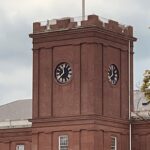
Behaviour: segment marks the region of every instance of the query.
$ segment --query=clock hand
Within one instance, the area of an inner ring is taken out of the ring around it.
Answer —
[[[111,70],[111,74],[110,78],[114,77],[113,76],[113,70]]]
[[[64,74],[64,66],[62,69],[62,72],[58,79],[60,79]]]
[[[64,74],[65,70],[64,72],[65,68],[63,66],[63,73],[61,74]]]
[[[114,73],[112,69],[112,78],[114,75]]]
[[[114,68],[112,68],[112,78],[114,75]]]

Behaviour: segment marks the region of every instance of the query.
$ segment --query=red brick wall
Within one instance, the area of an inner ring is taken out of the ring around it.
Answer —
[[[82,45],[81,50],[81,91],[81,105],[80,103],[81,109],[81,114],[84,115],[93,114],[102,115],[102,74],[102,45],[94,43],[86,43]]]
[[[113,136],[117,137],[117,141],[118,145],[117,145],[119,150],[129,150],[128,133],[119,132],[119,131],[119,129],[115,128],[118,132],[112,132],[111,129],[107,131],[102,130],[88,129],[79,130],[79,131],[75,130],[73,131],[65,129],[66,130],[58,129],[57,127],[57,131],[49,131],[52,129],[48,128],[46,129],[42,128],[43,132],[34,133],[32,146],[32,150],[42,150],[46,149],[58,150],[59,144],[59,136],[62,135],[68,135],[69,139],[69,149],[76,150],[106,150],[111,148],[111,136]]]
[[[31,134],[31,128],[19,128],[21,129],[17,128],[19,129],[11,128],[13,129],[0,129],[0,150],[16,150],[16,146],[20,144],[23,144],[25,146],[25,150],[31,150],[31,140],[32,142],[31,138],[32,140],[31,136],[32,132]]]
[[[122,76],[124,76],[125,75],[121,73],[121,67],[120,69],[121,63],[120,59],[121,60],[120,56],[121,52],[120,49],[115,48],[111,47],[105,47],[104,50],[104,60],[103,77],[104,75],[103,84],[104,85],[103,87],[104,91],[103,96],[104,108],[103,106],[104,114],[105,116],[112,117],[118,117],[119,119],[121,112],[121,108],[120,110],[121,102],[121,91],[120,87]],[[115,64],[117,67],[119,71],[120,76],[118,82],[115,86],[110,84],[110,82],[108,82],[108,77],[107,72],[109,65],[114,64]],[[127,70],[127,68],[125,68],[123,69]],[[113,112],[112,110],[113,108]]]
[[[128,119],[128,41],[122,37],[121,39],[113,33],[116,38],[108,36],[109,33],[104,34],[100,32],[97,28],[84,28],[80,30],[76,28],[76,33],[70,30],[57,33],[53,32],[42,34],[42,36],[36,34],[37,38],[33,38],[34,47],[33,54],[33,119],[40,118],[59,117],[94,114],[107,116],[108,117],[117,118]],[[71,82],[65,85],[61,85],[57,83],[54,76],[54,72],[55,68],[59,63],[64,61],[68,62],[72,66],[73,72],[73,76]],[[119,70],[119,80],[116,86],[111,85],[108,80],[108,68],[110,64],[116,64]],[[131,71],[131,89],[133,86],[133,74]],[[133,66],[133,61],[131,61],[131,66]],[[132,94],[131,99],[132,101]]]
[[[67,46],[68,45],[64,46],[56,47],[53,49],[53,70],[50,70],[54,72],[55,68],[59,63],[64,62],[68,62],[71,66],[73,70],[73,75],[72,79],[68,84],[64,85],[59,85],[55,79],[54,75],[53,74],[53,78],[50,79],[53,81],[53,101],[53,115],[56,117],[60,117],[60,116],[64,117],[65,116],[69,116],[74,115],[72,116],[79,115],[80,115],[80,46]]]
[[[150,121],[146,120],[148,121],[144,121],[145,120],[141,121],[134,121],[132,127],[132,150],[149,150],[150,148]]]

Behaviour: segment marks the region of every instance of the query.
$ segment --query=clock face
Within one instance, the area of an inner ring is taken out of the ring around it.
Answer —
[[[109,81],[112,85],[116,85],[119,79],[119,72],[117,66],[115,64],[111,64],[108,69],[108,77]]]
[[[55,73],[55,77],[57,81],[58,82],[62,84],[64,84],[70,81],[70,80],[72,76],[72,69],[70,65],[66,62],[63,62],[61,63],[56,66]]]

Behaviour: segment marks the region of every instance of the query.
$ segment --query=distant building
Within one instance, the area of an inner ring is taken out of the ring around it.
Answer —
[[[150,105],[149,101],[145,100],[147,99],[145,98],[143,93],[138,90],[134,91],[134,111],[132,113],[132,117],[133,119],[142,120],[149,120],[150,118]]]
[[[31,99],[27,100],[27,99],[25,100],[20,100],[16,101],[0,106],[0,128],[10,128],[27,127],[31,127],[31,122],[28,121],[28,119],[32,119],[32,101]]]

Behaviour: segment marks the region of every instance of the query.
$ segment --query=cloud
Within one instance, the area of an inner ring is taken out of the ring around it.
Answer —
[[[81,16],[81,4],[82,0],[62,0],[64,1],[48,0],[6,0],[1,2],[0,9],[0,16],[1,20],[0,27],[0,70],[0,103],[2,103],[17,99],[24,98],[31,98],[32,70],[32,41],[27,35],[32,32],[32,22],[39,21],[46,21],[47,19],[51,19],[65,17],[72,17]],[[96,14],[106,18],[115,20],[123,24],[127,24],[134,26],[134,33],[138,40],[135,44],[135,83],[142,79],[142,73],[146,68],[150,68],[150,52],[149,47],[150,31],[147,26],[150,26],[150,11],[149,7],[150,5],[150,1],[144,0],[125,0],[85,0],[86,4],[86,14]]]
[[[6,71],[0,73],[0,90],[0,103],[2,104],[7,103],[13,100],[19,99],[30,98],[32,98],[28,96],[31,95],[32,88],[31,81],[32,76],[31,71],[31,67],[26,67],[28,68],[21,68],[13,70],[12,70],[8,73],[4,72]]]

